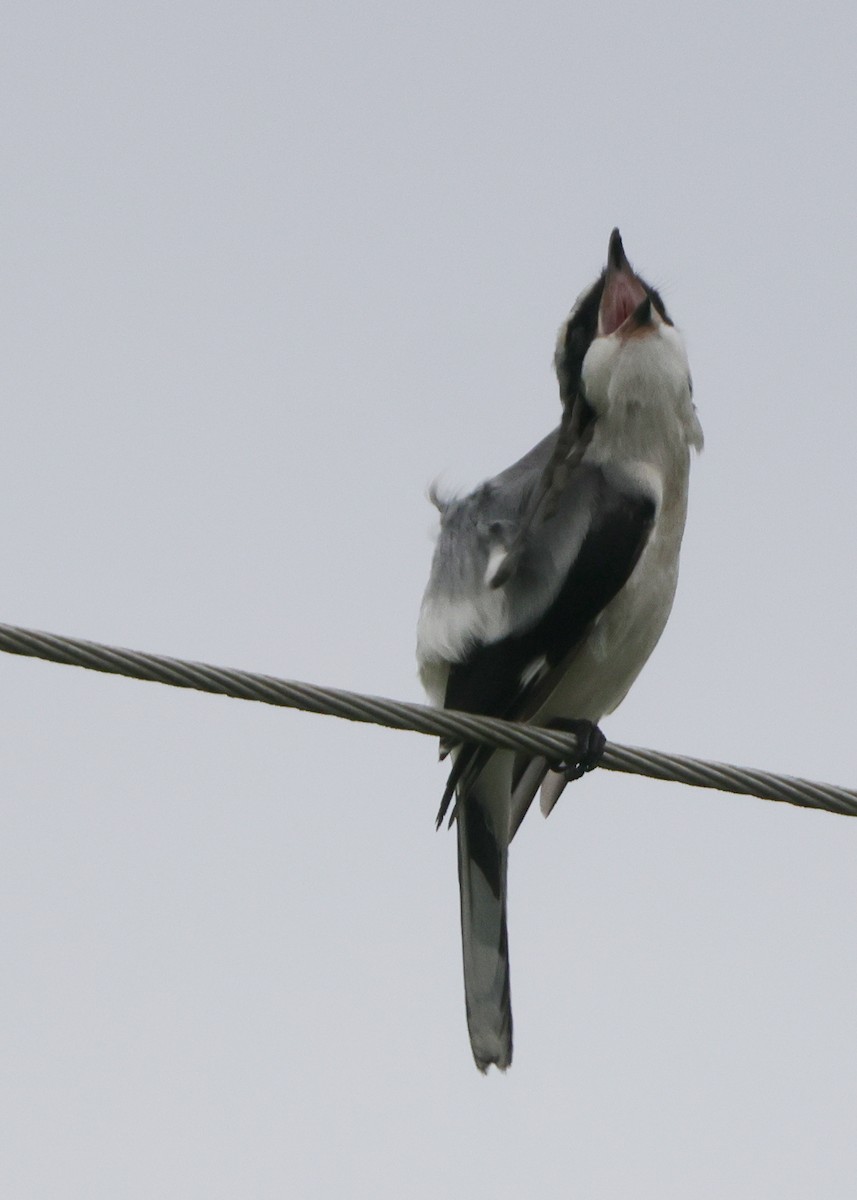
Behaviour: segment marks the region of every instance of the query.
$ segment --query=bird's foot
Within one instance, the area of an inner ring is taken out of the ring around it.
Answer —
[[[549,722],[547,727],[553,729],[574,734],[578,744],[574,760],[561,762],[557,767],[551,768],[562,774],[567,782],[572,782],[580,778],[586,773],[597,767],[603,755],[606,744],[606,738],[598,726],[592,722],[584,719],[555,718]]]

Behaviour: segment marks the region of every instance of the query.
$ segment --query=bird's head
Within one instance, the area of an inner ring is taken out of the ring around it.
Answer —
[[[623,337],[641,333],[660,323],[673,325],[658,291],[635,273],[626,255],[619,230],[615,227],[609,238],[607,264],[598,279],[579,296],[558,335],[555,357],[555,366],[560,386],[561,398],[565,404],[574,403],[585,359],[595,339],[617,334]]]
[[[702,435],[691,398],[693,391],[684,339],[675,327],[657,290],[639,276],[628,261],[618,229],[613,229],[607,249],[607,264],[598,282],[598,305],[594,328],[580,366],[576,395],[595,416],[613,412],[620,418],[631,412],[670,413],[676,416],[690,445],[701,446]]]

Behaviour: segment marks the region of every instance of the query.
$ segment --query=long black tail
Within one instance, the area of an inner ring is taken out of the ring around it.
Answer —
[[[489,812],[472,795],[459,800],[457,820],[459,873],[465,992],[468,1027],[473,1055],[479,1069],[484,1072],[492,1062],[503,1071],[510,1065],[512,1057],[512,1021],[506,915],[506,888],[508,845],[508,829],[497,835]]]

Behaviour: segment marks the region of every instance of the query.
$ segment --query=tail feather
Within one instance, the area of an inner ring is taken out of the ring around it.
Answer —
[[[521,756],[517,759],[513,776],[510,812],[510,841],[514,838],[535,797],[549,769],[545,759],[538,757],[530,759]]]
[[[560,772],[548,771],[542,784],[540,800],[540,806],[542,814],[547,817],[555,806],[568,782],[567,777]]]
[[[541,787],[540,806],[542,814],[547,817],[555,806],[568,783],[568,779],[563,773],[551,770],[544,758],[533,758],[523,763],[514,776],[511,803],[510,840],[514,837],[532,803],[536,793]]]
[[[459,874],[466,1010],[472,1051],[478,1068],[484,1073],[492,1063],[503,1071],[510,1065],[512,1056],[512,1022],[506,914],[506,892],[508,832],[495,830],[488,810],[470,795],[460,802],[457,821]]]

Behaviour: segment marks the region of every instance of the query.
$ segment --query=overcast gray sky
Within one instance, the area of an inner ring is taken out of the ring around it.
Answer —
[[[430,480],[465,488],[510,463],[558,420],[552,341],[575,296],[601,269],[611,226],[620,225],[631,261],[659,288],[686,334],[707,449],[695,465],[678,600],[665,638],[606,732],[609,738],[857,786],[855,576],[855,15],[854,3],[649,5],[431,3],[6,3],[0,41],[2,439],[0,621],[415,700],[414,626],[431,554]],[[9,1199],[362,1197],[852,1198],[857,1167],[857,821],[601,772],[568,790],[548,823],[533,814],[512,849],[509,910],[517,1059],[506,1077],[474,1070],[464,1025],[453,836],[432,829],[445,774],[428,739],[0,656],[0,1191]]]

